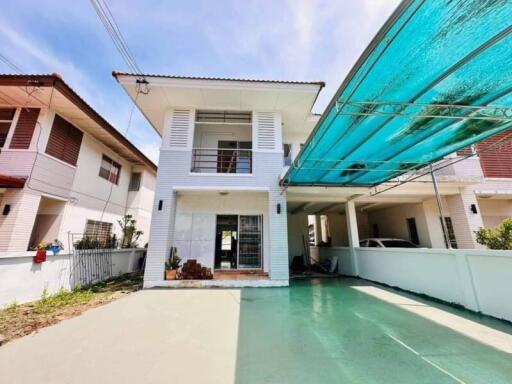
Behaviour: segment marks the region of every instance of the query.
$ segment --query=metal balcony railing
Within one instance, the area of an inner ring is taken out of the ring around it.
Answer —
[[[252,150],[250,149],[208,148],[194,148],[192,151],[192,157],[191,172],[196,173],[221,173],[248,174],[252,173]]]

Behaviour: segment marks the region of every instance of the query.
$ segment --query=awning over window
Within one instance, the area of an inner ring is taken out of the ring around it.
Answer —
[[[23,188],[25,183],[25,179],[23,178],[16,177],[4,175],[0,174],[0,188]]]
[[[283,185],[344,185],[367,186],[379,184],[411,170],[420,168],[447,155],[512,127],[512,0],[412,0],[403,2],[383,27],[364,53],[338,91],[283,180]]]

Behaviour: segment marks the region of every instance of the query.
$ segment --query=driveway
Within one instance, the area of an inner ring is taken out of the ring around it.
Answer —
[[[16,340],[0,348],[0,375],[4,383],[219,383],[223,384],[238,383],[435,383],[512,383],[512,326],[353,279],[324,279],[293,282],[290,288],[227,290],[147,290],[139,292],[21,339]]]

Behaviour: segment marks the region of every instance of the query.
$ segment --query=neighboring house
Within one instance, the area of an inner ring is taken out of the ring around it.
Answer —
[[[137,221],[137,227],[145,233],[139,240],[139,246],[144,246],[148,239],[156,176],[156,165],[151,161],[84,101],[57,74],[47,75],[0,75],[0,254],[22,253],[42,241],[51,242],[57,238],[69,249],[73,236],[115,234],[121,240],[121,232],[117,220],[130,213]]]
[[[371,236],[405,238],[425,247],[445,247],[440,218],[432,185],[428,177],[375,196],[371,195],[372,189],[365,187],[326,188],[322,186],[293,186],[281,188],[280,179],[297,155],[320,117],[310,111],[324,83],[183,77],[155,75],[138,75],[114,72],[114,76],[132,98],[162,138],[145,279],[145,287],[170,285],[163,280],[165,260],[173,246],[184,260],[192,258],[217,271],[232,270],[248,270],[268,274],[269,280],[261,279],[260,285],[288,285],[288,268],[293,257],[304,254],[311,239],[334,246],[359,245],[358,239]],[[512,188],[509,167],[495,168],[491,173],[485,156],[452,165],[437,173],[451,245],[461,248],[477,248],[473,231],[484,225],[496,225],[503,217],[512,215]],[[150,90],[147,94],[140,92],[141,83]]]

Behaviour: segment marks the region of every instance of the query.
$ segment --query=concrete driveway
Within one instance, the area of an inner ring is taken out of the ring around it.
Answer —
[[[16,340],[0,348],[0,383],[20,383],[72,384],[89,383],[208,383],[232,384],[281,383],[317,383],[406,384],[417,383],[508,384],[512,382],[512,325],[490,319],[353,279],[324,279],[293,282],[290,288],[263,288],[236,290],[155,290],[141,291],[21,339]]]
[[[13,341],[0,348],[0,382],[12,384],[21,383],[44,384],[138,383],[230,383],[234,381],[236,357],[240,294],[240,290],[147,290],[138,292],[114,302],[91,310],[78,317],[64,321],[56,325],[43,329],[38,333]]]

